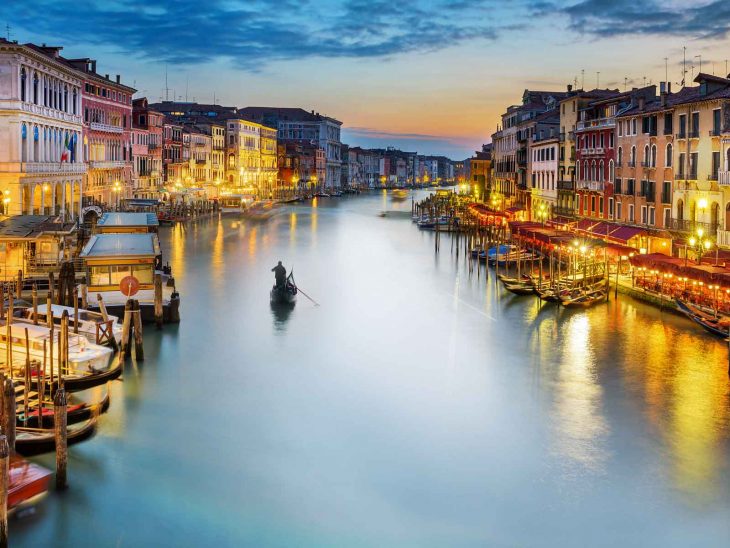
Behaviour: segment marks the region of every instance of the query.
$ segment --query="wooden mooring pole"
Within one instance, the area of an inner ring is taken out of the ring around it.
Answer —
[[[141,313],[139,302],[135,299],[133,302],[133,312],[132,312],[134,332],[135,356],[137,361],[144,361],[143,337],[143,333]]]
[[[14,451],[16,434],[16,397],[12,379],[9,375],[8,377],[4,377],[3,388],[2,424],[4,433],[11,451]]]
[[[7,548],[8,544],[8,500],[9,478],[9,468],[10,450],[6,435],[0,435],[0,548]]]
[[[36,284],[34,283],[32,287],[32,294],[33,316],[33,321],[34,325],[38,325],[38,293]],[[47,310],[47,314],[50,313],[50,310]]]
[[[56,392],[54,399],[54,426],[56,457],[56,489],[64,489],[67,487],[67,463],[68,459],[67,446],[67,399],[65,389],[61,386]]]
[[[157,273],[154,277],[154,313],[155,321],[157,329],[161,329],[163,324],[163,309],[162,296],[163,292],[162,287],[162,278],[161,274]]]
[[[125,359],[130,353],[131,336],[132,320],[132,305],[133,307],[132,299],[128,299],[125,305],[125,307],[122,328],[121,355]]]

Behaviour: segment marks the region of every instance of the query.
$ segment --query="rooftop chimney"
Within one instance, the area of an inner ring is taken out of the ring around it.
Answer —
[[[105,79],[109,80],[109,74],[105,74]]]
[[[116,76],[116,83],[118,83],[119,85],[120,81],[120,76],[118,73]]]
[[[671,82],[667,82],[667,93],[670,94],[671,94]]]
[[[569,84],[568,83],[567,88],[568,93],[572,92],[572,86],[573,85]]]
[[[666,82],[662,81],[660,83],[660,94],[663,93],[665,93],[666,89]]]
[[[644,96],[640,96],[638,99],[638,106],[639,110],[644,110],[645,106],[645,98]]]

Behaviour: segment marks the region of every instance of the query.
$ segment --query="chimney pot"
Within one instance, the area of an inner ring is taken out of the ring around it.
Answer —
[[[667,93],[670,94],[671,94],[671,82],[667,82]]]
[[[567,86],[567,91],[570,93],[572,90],[572,86],[573,85],[569,84]]]
[[[120,81],[120,76],[118,73],[116,76],[116,83],[118,83],[119,85]]]
[[[105,79],[109,80],[107,79],[109,79],[109,74],[105,74]]]
[[[645,97],[642,96],[638,98],[638,106],[640,110],[644,110],[645,106]]]

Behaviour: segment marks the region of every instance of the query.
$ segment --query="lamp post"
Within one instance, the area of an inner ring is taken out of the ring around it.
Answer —
[[[701,264],[703,253],[710,250],[713,245],[712,241],[708,238],[704,238],[704,229],[700,227],[696,231],[696,237],[694,236],[690,237],[688,241],[689,245],[697,255],[697,263]],[[688,260],[687,251],[687,247],[685,247],[685,266],[687,266]]]
[[[120,199],[121,185],[119,181],[115,181],[113,188],[113,191],[115,195],[115,205],[117,212],[120,208]]]
[[[3,211],[5,216],[9,215],[9,205],[11,201],[10,194],[10,190],[6,190],[4,191],[3,204]]]
[[[545,226],[545,223],[548,216],[548,210],[547,205],[543,202],[541,202],[538,207],[537,213],[536,214],[539,222],[540,220],[542,224],[542,226]]]

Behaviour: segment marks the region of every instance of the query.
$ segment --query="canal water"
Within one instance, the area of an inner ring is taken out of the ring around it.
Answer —
[[[111,408],[94,439],[70,449],[69,490],[50,494],[34,512],[11,519],[11,541],[22,546],[730,546],[730,386],[727,373],[727,348],[683,319],[619,295],[618,300],[586,310],[569,310],[508,294],[454,250],[449,235],[440,236],[440,254],[434,254],[434,233],[420,232],[410,221],[410,201],[395,202],[386,194],[376,193],[288,207],[266,222],[255,223],[228,216],[161,230],[161,242],[182,296],[182,324],[145,333],[145,362],[126,366],[123,382],[114,382]],[[301,296],[293,311],[271,310],[268,295],[277,259],[293,270],[298,284],[320,307]],[[52,455],[34,459],[52,468]]]

